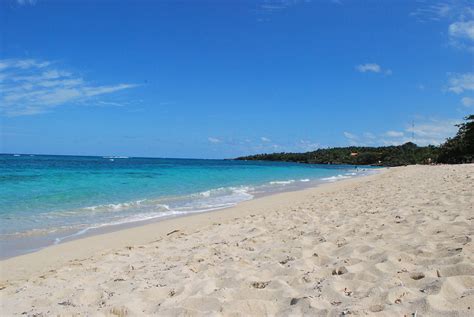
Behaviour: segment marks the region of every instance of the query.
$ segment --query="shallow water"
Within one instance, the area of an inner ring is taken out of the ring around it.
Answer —
[[[26,155],[1,154],[0,159],[0,243],[2,258],[27,252],[37,248],[56,243],[84,234],[92,230],[148,220],[177,216],[229,207],[258,195],[313,186],[318,183],[333,181],[369,173],[374,169],[357,169],[353,166],[311,165],[290,163],[218,160],[138,158]]]

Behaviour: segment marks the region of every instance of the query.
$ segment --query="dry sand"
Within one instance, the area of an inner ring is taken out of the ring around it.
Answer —
[[[474,165],[457,166],[416,166],[393,168],[378,175],[344,181],[298,192],[284,193],[253,200],[227,210],[176,219],[74,241],[1,262],[0,309],[2,316],[19,315],[36,316],[65,315],[132,316],[155,315],[241,315],[245,316],[288,315],[336,316],[348,314],[357,315],[404,316],[474,316],[474,249],[472,240],[474,213]]]

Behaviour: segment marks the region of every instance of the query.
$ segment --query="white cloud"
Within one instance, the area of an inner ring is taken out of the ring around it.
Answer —
[[[415,17],[418,21],[425,22],[434,21],[436,22],[444,20],[449,22],[447,29],[447,33],[449,37],[449,44],[456,48],[463,49],[474,52],[474,47],[473,43],[474,39],[474,7],[471,0],[442,0],[444,1],[432,2],[434,1],[420,2],[418,8],[413,12],[410,15]]]
[[[389,137],[402,137],[404,136],[404,132],[398,131],[390,130],[386,132],[385,131],[385,135]]]
[[[438,145],[445,142],[446,139],[456,134],[457,129],[454,125],[460,122],[452,119],[440,120],[430,119],[432,120],[427,120],[420,123],[415,123],[415,127],[408,127],[402,132],[388,135],[386,132],[379,140],[382,145],[400,145],[409,142],[413,142],[419,146]],[[389,138],[385,140],[384,136],[388,136]]]
[[[225,138],[209,137],[208,140],[210,143],[218,145],[210,148],[215,150],[222,149],[234,149],[239,155],[264,153],[283,152],[301,152],[314,151],[322,146],[318,143],[309,139],[286,140],[272,141],[262,141],[261,137],[251,138],[246,137],[242,138]]]
[[[357,137],[356,135],[349,132],[343,132],[344,136],[349,139],[358,139],[358,135]]]
[[[373,133],[369,132],[365,132],[363,135],[365,138],[370,139],[375,139],[376,137]]]
[[[468,1],[464,0],[444,0],[443,2],[439,1],[436,3],[432,1],[423,2],[419,1],[419,5],[410,15],[414,17],[421,22],[436,21],[440,21],[444,19],[465,19],[474,16],[474,9],[470,6]]]
[[[357,135],[349,132],[343,132],[344,137],[346,138],[349,145],[354,146],[371,146],[376,144],[376,142],[377,136],[374,134],[370,132],[365,132],[361,135]]]
[[[361,145],[361,144],[359,136],[356,135],[352,133],[344,131],[343,133],[350,145],[355,146]]]
[[[257,0],[255,5],[251,5],[257,8],[253,11],[258,15],[257,20],[259,22],[269,22],[272,15],[276,14],[298,5],[307,4],[311,2],[311,0]]]
[[[83,103],[87,101],[89,105],[99,101],[95,97],[110,94],[137,86],[133,84],[123,84],[100,86],[89,83],[79,76],[67,71],[56,68],[53,63],[46,61],[41,62],[33,59],[7,59],[5,60],[0,60],[0,89],[2,93],[0,96],[0,112],[8,116],[34,115],[46,112],[56,107],[66,105]],[[111,104],[115,101],[109,101]]]
[[[17,0],[17,4],[21,5],[19,6],[28,5],[35,5],[37,1],[35,0]]]
[[[420,145],[426,145],[431,144],[435,145],[443,143],[447,138],[455,135],[457,131],[457,127],[455,125],[459,123],[459,120],[448,119],[440,120],[436,119],[433,119],[418,123],[415,122],[415,126],[406,128],[405,131],[408,133],[413,133],[415,138],[414,142]]]
[[[367,132],[359,136],[348,132],[344,132],[344,135],[350,145],[361,146],[400,145],[409,142],[413,142],[420,146],[433,145],[438,145],[444,142],[446,138],[454,136],[458,130],[456,126],[461,120],[446,119],[425,119],[415,123],[414,127],[408,125],[403,131],[397,130],[390,130],[380,134],[376,134]]]
[[[448,90],[457,94],[459,94],[465,91],[474,90],[474,73],[465,73],[463,74],[451,74],[449,79]]]
[[[448,29],[449,33],[450,36],[460,38],[464,38],[472,40],[474,40],[474,20],[470,21],[464,22],[461,22],[461,21],[450,24]]]
[[[453,9],[450,5],[446,4],[434,4],[432,5],[419,7],[414,11],[409,14],[412,16],[417,17],[419,21],[433,20],[437,21],[441,18],[448,17],[446,16],[450,15]]]
[[[262,13],[273,13],[277,11],[280,11],[299,4],[302,3],[307,2],[311,2],[307,0],[262,0],[258,6]]]
[[[463,97],[461,100],[462,104],[466,107],[474,107],[474,98],[467,97]]]
[[[296,145],[296,152],[302,151],[305,152],[310,151],[314,151],[321,147],[321,144],[319,143],[308,140],[300,140]]]
[[[471,52],[474,52],[474,19],[469,21],[458,21],[453,23],[449,25],[448,29],[448,33],[450,37],[450,44],[455,47],[461,49],[465,49]]]
[[[260,139],[262,140],[260,141],[267,142],[271,142],[271,139],[270,139],[266,137],[262,136]]]
[[[378,73],[382,70],[381,69],[380,65],[373,63],[369,63],[365,64],[357,65],[356,68],[359,72],[373,72]]]
[[[386,75],[390,75],[392,74],[392,70],[388,69],[384,70],[379,64],[375,63],[365,63],[367,64],[362,64],[358,65],[355,67],[357,71],[364,73],[366,72],[381,73],[385,73]]]
[[[98,102],[97,100],[97,105],[100,106],[109,106],[118,107],[122,107],[126,105],[126,103],[122,103],[110,101],[103,101],[99,100]]]
[[[84,87],[84,94],[88,97],[90,97],[98,95],[112,93],[124,89],[136,87],[136,85],[134,84],[117,84],[119,85],[109,86],[88,87]]]
[[[215,144],[218,143],[222,142],[221,141],[220,139],[213,137],[208,137],[208,141]]]
[[[10,68],[18,68],[22,69],[37,68],[42,68],[46,67],[50,65],[50,62],[39,62],[33,59],[24,59],[20,60],[16,59],[3,59],[5,60],[0,60],[0,71]]]
[[[302,152],[313,151],[319,148],[320,144],[309,139],[291,140],[276,142],[263,137],[269,141],[262,140],[260,137],[255,143],[248,139],[244,139],[244,142],[239,143],[245,148],[244,152],[257,153],[282,152]]]

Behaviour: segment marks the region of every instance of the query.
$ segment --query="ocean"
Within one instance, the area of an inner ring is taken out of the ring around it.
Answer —
[[[56,244],[89,234],[120,227],[120,225],[131,225],[194,213],[203,212],[230,207],[252,198],[277,192],[294,190],[375,172],[373,168],[335,165],[311,165],[291,163],[223,160],[142,158],[132,157],[102,157],[0,154],[0,257],[5,258],[34,251],[49,245]]]

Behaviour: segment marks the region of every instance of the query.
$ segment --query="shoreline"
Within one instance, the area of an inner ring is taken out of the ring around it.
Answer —
[[[292,186],[275,188],[270,191],[262,192],[252,193],[252,198],[238,202],[234,205],[230,206],[212,208],[208,210],[198,210],[180,214],[163,216],[160,215],[147,219],[136,220],[117,224],[101,224],[78,230],[72,230],[61,237],[53,234],[47,234],[43,236],[28,236],[10,240],[5,242],[6,247],[2,247],[5,254],[0,254],[0,262],[6,260],[20,256],[38,252],[44,249],[76,240],[104,234],[117,232],[169,220],[201,214],[210,213],[222,210],[226,210],[238,206],[242,203],[264,197],[276,195],[287,192],[294,192],[318,187],[337,182],[364,177],[380,173],[389,168],[379,168],[375,169],[362,169],[359,174],[340,179],[329,180],[325,179],[317,179],[307,183],[295,184],[289,184]],[[28,245],[28,250],[24,247],[18,250],[14,250],[19,246],[24,246]]]
[[[225,221],[235,217],[248,215],[248,210],[261,203],[269,203],[274,199],[278,200],[284,199],[286,195],[312,193],[319,190],[323,191],[330,190],[335,186],[346,184],[350,184],[380,175],[388,172],[390,168],[381,168],[375,173],[329,182],[320,183],[315,186],[299,189],[267,194],[245,201],[240,202],[234,206],[209,211],[186,214],[168,218],[147,220],[102,228],[102,230],[77,236],[72,239],[56,244],[46,246],[34,251],[6,258],[0,259],[1,276],[0,281],[5,281],[4,276],[8,276],[12,279],[25,279],[32,272],[37,272],[37,266],[31,267],[30,263],[43,263],[39,265],[45,267],[44,271],[50,270],[57,266],[52,264],[58,260],[62,263],[88,257],[94,253],[113,248],[122,248],[132,244],[143,244],[163,237],[172,230],[195,230],[199,227],[211,224],[214,220]],[[177,227],[182,229],[168,229]],[[191,223],[196,220],[196,224]],[[70,250],[75,250],[73,254]]]

